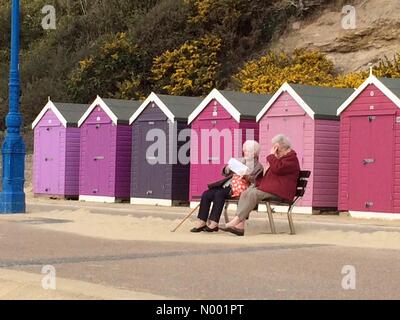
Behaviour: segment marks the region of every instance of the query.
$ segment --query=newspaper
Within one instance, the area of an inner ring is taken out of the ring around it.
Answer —
[[[237,174],[242,176],[246,174],[247,173],[249,169],[246,165],[234,158],[231,158],[228,162],[228,166],[230,170]]]

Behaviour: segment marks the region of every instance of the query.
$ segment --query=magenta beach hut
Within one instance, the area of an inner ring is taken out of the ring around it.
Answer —
[[[106,202],[114,202],[117,200],[128,200],[130,196],[131,156],[132,132],[129,123],[129,119],[139,106],[141,102],[130,100],[102,99],[98,96],[78,122],[78,125],[81,129],[80,177],[79,196],[79,200]]]
[[[242,150],[242,145],[245,140],[252,139],[258,140],[258,124],[256,121],[256,116],[271,96],[267,95],[251,94],[213,89],[202,101],[189,117],[187,122],[192,126],[191,149],[190,182],[190,199],[192,207],[196,205],[200,200],[202,194],[207,188],[208,183],[221,179],[221,171],[223,167],[232,156],[236,157],[241,156]]]
[[[282,133],[289,137],[299,159],[301,169],[311,171],[306,193],[294,210],[299,213],[312,213],[312,209],[336,209],[338,196],[339,145],[339,119],[336,114],[339,107],[355,90],[347,89],[320,87],[285,83],[280,88],[257,116],[260,127],[260,139],[261,147],[260,160],[264,163],[269,151],[272,138],[276,135]]]
[[[366,80],[341,106],[337,112],[341,119],[340,134],[340,159],[339,182],[339,210],[348,212],[353,216],[358,217],[400,219],[400,213],[400,79],[378,78],[371,74]]]
[[[130,119],[132,126],[132,155],[131,204],[149,204],[170,206],[174,204],[186,204],[189,200],[189,175],[190,167],[189,163],[190,131],[187,122],[188,117],[202,100],[200,98],[164,95],[151,93]]]
[[[33,191],[35,195],[43,195],[70,198],[77,198],[79,193],[79,168],[80,146],[80,131],[77,126],[79,120],[87,109],[89,105],[52,102],[50,99],[31,125],[34,130],[33,185]]]

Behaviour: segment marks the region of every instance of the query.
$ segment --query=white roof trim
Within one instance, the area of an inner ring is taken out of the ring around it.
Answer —
[[[54,104],[50,99],[45,106],[41,111],[32,124],[32,129],[34,129],[43,117],[48,110],[52,110],[63,125],[65,128],[67,125],[67,121]]]
[[[101,97],[97,96],[97,97],[94,101],[86,111],[83,115],[78,122],[78,127],[80,127],[90,114],[95,108],[95,107],[99,105],[106,113],[110,118],[114,124],[118,124],[117,123],[118,118],[117,117],[111,110],[103,100]]]
[[[169,119],[172,122],[174,122],[175,117],[173,114],[159,97],[153,92],[151,92],[151,93],[146,99],[140,106],[136,112],[132,115],[129,121],[129,124],[132,124],[144,110],[151,102],[154,102],[163,112]]]
[[[261,119],[279,97],[282,93],[287,92],[291,95],[294,100],[298,103],[311,118],[314,119],[315,114],[314,112],[308,105],[297,93],[286,81],[278,90],[263,108],[259,113],[256,118],[257,123]]]
[[[223,95],[223,94],[216,89],[213,89],[202,101],[196,109],[192,112],[188,118],[188,124],[190,124],[207,106],[213,99],[217,100],[232,116],[237,122],[240,122],[240,113]]]
[[[354,100],[357,97],[365,90],[367,86],[373,84],[387,96],[396,106],[400,108],[400,98],[398,97],[388,88],[377,78],[373,75],[371,74],[362,84],[359,88],[357,88],[354,92],[339,108],[337,112],[338,117]]]

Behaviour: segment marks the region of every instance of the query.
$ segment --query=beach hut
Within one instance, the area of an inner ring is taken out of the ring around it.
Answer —
[[[192,208],[198,203],[202,194],[207,188],[208,183],[221,179],[221,171],[223,167],[231,157],[238,157],[242,156],[242,145],[245,140],[252,139],[258,140],[258,124],[256,121],[256,116],[271,96],[267,95],[243,93],[213,89],[202,101],[189,117],[188,122],[192,126],[191,149],[190,182],[190,200]]]
[[[339,182],[339,210],[349,212],[352,216],[396,219],[400,219],[400,79],[378,78],[371,74],[361,86],[339,107],[338,114],[341,118],[340,135],[340,159]]]
[[[311,171],[306,193],[295,209],[295,212],[304,213],[312,213],[312,209],[320,209],[337,208],[338,190],[339,143],[339,119],[336,114],[339,107],[354,91],[353,89],[346,89],[322,87],[284,83],[256,117],[260,127],[260,135],[261,151],[260,156],[261,162],[265,162],[271,147],[271,139],[276,135],[282,133],[289,137],[298,156],[301,169]]]
[[[34,132],[34,140],[33,191],[35,195],[43,195],[70,198],[77,198],[79,193],[79,175],[80,131],[77,126],[78,121],[87,109],[89,105],[52,102],[49,98],[49,101],[41,111],[32,124]]]
[[[189,128],[187,123],[188,117],[202,100],[200,98],[164,95],[151,93],[129,120],[132,125],[132,145],[131,204],[153,204],[170,206],[174,203],[188,203],[189,197],[189,154],[178,152],[190,143],[190,130],[182,131]]]
[[[103,99],[98,96],[79,120],[78,125],[81,129],[80,177],[79,196],[79,200],[106,202],[114,202],[117,200],[129,200],[130,194],[131,158],[132,132],[129,123],[130,118],[140,105],[140,101],[109,99]]]

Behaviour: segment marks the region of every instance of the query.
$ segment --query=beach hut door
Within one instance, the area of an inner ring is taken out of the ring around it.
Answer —
[[[40,179],[39,186],[39,193],[50,194],[55,195],[60,193],[60,187],[58,178],[60,174],[59,167],[60,163],[59,154],[59,147],[61,144],[61,131],[63,129],[59,126],[46,126],[44,127],[40,127],[39,130],[40,138],[43,144],[43,147],[40,153],[39,175]]]
[[[348,196],[350,209],[356,211],[387,212],[392,212],[393,158],[393,147],[394,143],[393,138],[395,119],[393,115],[374,115],[372,116],[354,116],[350,118],[350,132],[349,185],[349,192]]]
[[[106,124],[88,124],[87,129],[88,130],[87,135],[88,139],[90,139],[90,143],[88,143],[86,152],[88,153],[89,161],[87,168],[90,179],[89,184],[89,194],[95,196],[103,196],[108,195],[109,173],[109,161],[108,163],[110,148],[110,126]]]
[[[154,150],[151,146],[161,142],[156,139],[155,141],[147,141],[146,137],[149,130],[155,129],[159,129],[168,134],[167,122],[165,120],[159,121],[155,121],[154,119],[151,121],[140,121],[140,137],[139,141],[140,159],[140,168],[138,175],[140,189],[137,195],[146,198],[164,199],[166,192],[165,188],[169,183],[168,178],[166,174],[166,170],[168,166],[168,153],[166,147],[165,150],[160,149]]]

